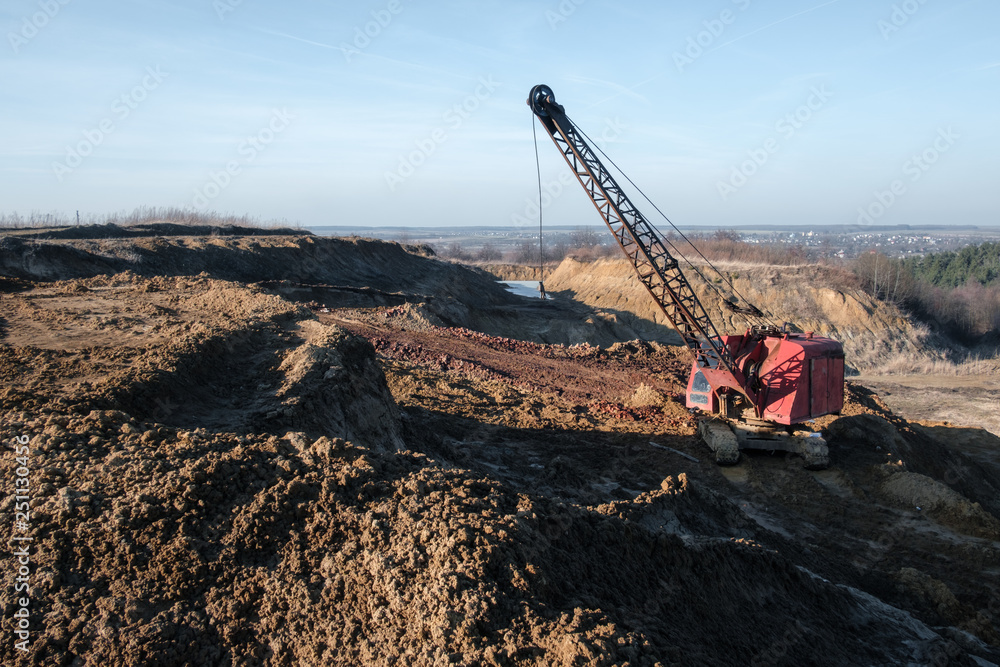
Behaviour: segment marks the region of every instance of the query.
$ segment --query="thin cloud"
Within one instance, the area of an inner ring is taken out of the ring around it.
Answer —
[[[644,102],[649,103],[646,98],[633,92],[637,88],[646,84],[663,76],[662,74],[656,74],[631,86],[625,87],[615,84],[611,84],[617,88],[620,88],[619,92],[595,102],[587,107],[589,109],[614,99],[624,94],[633,95]]]
[[[824,7],[840,2],[840,0],[828,0],[830,1],[796,13],[771,23],[745,34],[723,43],[705,52],[710,53],[767,29],[774,26],[797,17],[817,10]]]
[[[271,35],[283,37],[297,41],[327,49],[345,51],[342,47],[335,46],[307,39],[281,32],[258,27],[254,27],[255,30]]]
[[[476,77],[460,74],[426,66],[418,63],[396,59],[363,51],[347,46],[338,46],[322,43],[281,32],[270,30],[265,28],[255,27],[257,31],[290,39],[330,50],[339,51],[346,56],[374,59],[409,68],[462,79],[472,81],[477,81]]]
[[[704,53],[710,53],[779,24],[830,5],[840,2],[840,0],[828,0],[828,2],[798,12],[778,20],[745,34],[723,43]],[[631,92],[637,88],[663,76],[663,74],[656,74],[632,86],[623,88],[618,92],[613,95],[596,102],[588,107],[589,108],[599,105],[616,98],[623,94],[635,94]],[[580,79],[582,81],[586,82],[594,80]],[[646,101],[644,97],[636,95],[644,101]],[[617,84],[608,84],[614,86]]]
[[[566,78],[569,81],[591,85],[606,87],[616,91],[616,96],[621,95],[627,95],[635,98],[645,103],[648,103],[648,99],[632,90],[637,86],[627,87],[617,83],[594,78],[575,76],[571,76]]]

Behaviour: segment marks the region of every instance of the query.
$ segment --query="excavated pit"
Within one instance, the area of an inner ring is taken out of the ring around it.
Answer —
[[[687,353],[662,343],[576,344],[588,331],[604,341],[634,331],[574,302],[545,310],[493,292],[492,278],[422,256],[399,259],[399,274],[376,276],[403,248],[369,241],[192,238],[130,241],[146,266],[145,275],[85,259],[57,282],[46,242],[36,240],[31,261],[2,255],[0,265],[37,268],[3,282],[0,413],[1,475],[13,479],[15,436],[31,439],[32,636],[27,654],[4,641],[3,665],[333,664],[601,665],[1000,664],[1000,496],[989,442],[963,450],[943,426],[916,426],[894,415],[864,386],[849,384],[845,415],[820,421],[831,442],[831,469],[812,473],[782,455],[749,454],[734,468],[719,469],[695,437],[695,417],[682,407]],[[0,591],[4,631],[12,637],[13,586]],[[270,255],[298,268],[316,266],[309,276],[276,272]],[[86,249],[59,239],[54,257]],[[13,517],[13,498],[7,495],[0,509]]]

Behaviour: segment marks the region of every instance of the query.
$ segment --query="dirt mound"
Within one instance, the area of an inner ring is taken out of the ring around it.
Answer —
[[[915,597],[921,599],[926,605],[935,607],[940,615],[953,621],[961,617],[961,604],[946,584],[914,568],[901,568],[895,578],[899,586]]]
[[[851,592],[812,576],[752,541],[705,537],[705,530],[726,532],[750,523],[719,498],[708,507],[686,479],[664,483],[667,490],[593,511],[511,493],[497,483],[460,470],[443,470],[418,455],[380,453],[333,439],[310,440],[188,432],[144,425],[119,412],[95,411],[75,417],[6,415],[4,432],[34,432],[32,450],[45,454],[36,509],[34,612],[40,627],[27,657],[15,656],[9,641],[3,649],[5,664],[55,664],[72,654],[97,664],[428,664],[652,664],[657,661],[719,665],[779,658],[785,664],[801,664],[821,652],[828,665],[925,659],[942,639],[910,618],[908,626],[864,606]],[[88,436],[93,445],[66,446]]]
[[[973,503],[946,485],[919,473],[899,471],[891,473],[880,489],[881,493],[892,502],[906,508],[912,508],[926,512],[940,522],[963,532],[993,540],[1000,539],[1000,522],[986,511],[977,503]]]
[[[900,445],[897,432],[894,426],[884,418],[874,414],[862,413],[854,415],[842,417],[831,422],[827,428],[828,433],[839,441],[845,441],[883,448],[888,452]]]
[[[387,310],[385,319],[363,322],[337,314],[320,314],[320,321],[328,321],[369,339],[382,358],[399,362],[390,374],[390,384],[398,400],[403,395],[419,404],[430,403],[452,394],[457,412],[473,418],[515,427],[542,424],[558,428],[583,423],[597,426],[611,416],[615,429],[626,431],[646,431],[648,425],[673,428],[681,432],[694,425],[678,397],[683,388],[690,360],[682,350],[640,341],[618,343],[606,349],[586,344],[566,346],[534,343],[484,334],[463,328],[415,327],[395,309]],[[440,372],[463,380],[445,385],[434,378]],[[555,394],[545,405],[529,396],[539,394]],[[468,401],[474,395],[486,400]],[[639,403],[633,402],[638,388]],[[426,391],[429,383],[435,391]]]
[[[666,398],[663,394],[642,382],[625,403],[631,407],[661,406],[666,403]]]
[[[831,269],[818,266],[787,267],[719,265],[739,292],[768,315],[778,325],[788,321],[801,331],[811,331],[843,342],[848,365],[856,369],[866,369],[904,355],[914,358],[940,358],[945,344],[925,330],[915,326],[894,306],[875,300],[860,290],[831,287],[839,282]],[[634,270],[626,259],[602,259],[585,263],[567,257],[545,282],[549,293],[570,295],[633,329],[643,338],[679,345],[681,341],[645,288],[634,275]],[[722,333],[742,333],[748,328],[743,318],[724,307],[722,298],[692,270],[685,273],[710,317]]]
[[[0,240],[0,270],[4,275],[33,280],[63,280],[113,274],[128,271],[141,276],[175,276],[204,274],[217,279],[245,282],[286,281],[383,292],[406,301],[406,295],[434,295],[438,300],[486,306],[513,302],[512,298],[486,273],[408,252],[400,244],[371,240],[297,235],[293,236],[179,237],[153,237],[92,241],[41,241],[7,237]]]
[[[946,486],[924,475],[902,471],[893,473],[881,487],[881,491],[893,500],[909,507],[917,507],[918,511],[925,509],[932,511],[941,508],[959,506],[965,499]]]
[[[162,276],[196,276],[258,284],[283,297],[322,308],[375,308],[414,307],[421,318],[436,325],[465,327],[492,334],[541,342],[573,344],[588,341],[604,345],[637,338],[639,334],[612,319],[595,316],[590,307],[564,299],[544,303],[511,294],[486,271],[435,259],[431,249],[369,239],[310,236],[218,236],[146,237],[88,240],[43,240],[0,236],[0,275],[23,280],[54,281],[127,274],[150,278]]]
[[[138,418],[178,427],[282,433],[289,429],[306,432],[313,437],[329,433],[374,447],[400,447],[396,408],[370,345],[334,327],[315,323],[311,311],[260,289],[204,278],[143,278],[129,274],[47,285],[40,294],[7,296],[10,324],[21,332],[7,341],[24,347],[1,347],[0,355],[23,369],[19,384],[45,394],[63,393],[80,409],[122,410]]]
[[[824,428],[833,449],[843,461],[857,467],[870,466],[871,481],[878,493],[891,503],[912,510],[918,507],[931,518],[958,531],[991,539],[1000,537],[1000,489],[989,468],[983,468],[972,455],[949,446],[952,433],[944,433],[939,437],[892,414],[871,391],[849,382],[844,417],[829,416],[818,421]]]

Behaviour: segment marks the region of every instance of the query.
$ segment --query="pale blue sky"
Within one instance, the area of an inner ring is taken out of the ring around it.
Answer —
[[[417,0],[265,3],[261,0],[142,1],[4,0],[0,8],[3,123],[0,127],[0,211],[98,214],[144,206],[194,207],[316,225],[502,225],[534,218],[535,169],[527,91],[546,82],[580,128],[595,138],[605,134],[607,151],[676,223],[684,225],[829,224],[858,222],[861,209],[880,224],[1000,224],[1000,117],[1000,4],[990,0],[902,2],[718,0],[702,3],[569,0],[546,2],[421,2]],[[551,224],[600,223],[579,187],[573,183],[544,209]],[[555,193],[563,162],[547,137],[539,135],[543,177]]]

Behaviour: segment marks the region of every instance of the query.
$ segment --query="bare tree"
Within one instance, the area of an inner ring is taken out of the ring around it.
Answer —
[[[600,245],[600,239],[596,231],[593,227],[579,227],[570,233],[570,246],[575,249],[590,248]]]
[[[721,230],[721,229],[714,232],[712,238],[717,241],[727,241],[735,243],[738,243],[742,241],[742,236],[736,231],[731,229],[727,230]]]
[[[464,261],[471,259],[471,256],[466,252],[458,241],[454,241],[447,246],[442,254],[448,258]]]
[[[486,262],[497,261],[503,257],[500,252],[492,242],[485,242],[476,255],[477,260]]]
[[[531,265],[536,264],[538,260],[538,252],[537,247],[533,241],[529,240],[522,240],[517,245],[513,254],[513,261],[518,264]]]

